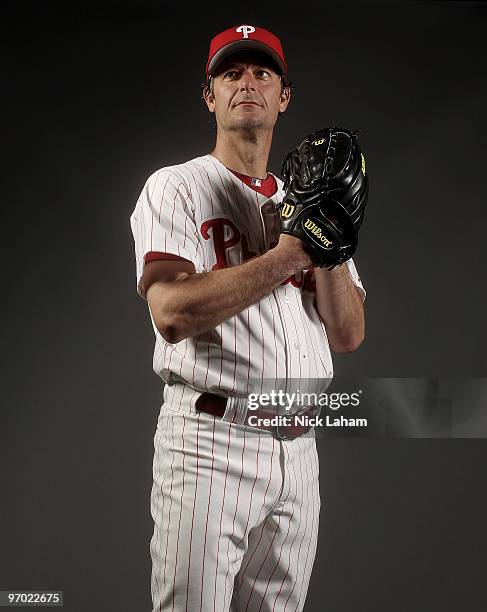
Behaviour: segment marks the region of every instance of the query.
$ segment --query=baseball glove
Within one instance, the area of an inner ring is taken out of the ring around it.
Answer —
[[[284,179],[285,196],[282,203],[278,206],[281,224],[281,232],[293,235],[304,241],[314,262],[320,266],[332,269],[349,259],[356,250],[358,241],[358,230],[362,222],[368,194],[368,178],[365,172],[365,160],[357,141],[357,132],[344,128],[332,127],[313,132],[295,149],[288,154],[283,161],[282,172]]]

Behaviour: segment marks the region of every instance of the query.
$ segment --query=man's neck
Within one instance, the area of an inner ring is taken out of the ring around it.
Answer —
[[[215,147],[211,154],[224,164],[227,168],[252,177],[263,179],[267,178],[267,165],[272,139],[272,131],[268,132],[262,132],[255,136],[253,135],[246,139],[242,139],[242,135],[238,132],[223,132],[219,131],[217,135],[217,139]]]

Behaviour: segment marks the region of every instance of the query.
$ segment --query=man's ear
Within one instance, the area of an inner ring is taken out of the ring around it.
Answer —
[[[291,97],[291,88],[289,87],[284,87],[281,92],[280,94],[279,107],[279,112],[281,113],[285,111],[290,101]]]
[[[210,112],[215,112],[215,102],[213,94],[210,91],[206,97],[205,96],[205,101]]]
[[[209,110],[209,111],[213,113],[215,109],[215,102],[214,95],[211,90],[209,86],[210,85],[206,85],[203,90],[203,94],[202,97],[205,102],[206,103]]]

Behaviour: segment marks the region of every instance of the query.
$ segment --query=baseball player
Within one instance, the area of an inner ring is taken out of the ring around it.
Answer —
[[[153,368],[166,384],[154,439],[153,486],[150,506],[155,528],[150,546],[152,561],[151,591],[154,611],[295,611],[303,609],[316,550],[320,507],[317,450],[312,426],[293,427],[282,435],[261,406],[253,415],[248,402],[249,393],[309,381],[330,380],[333,374],[331,351],[354,351],[364,339],[364,290],[352,259],[332,268],[318,267],[303,240],[282,231],[278,210],[285,196],[283,181],[266,170],[275,122],[290,102],[291,90],[282,46],[275,34],[257,26],[239,25],[223,32],[211,39],[203,97],[217,124],[216,143],[212,152],[156,171],[145,183],[130,220],[135,243],[137,291],[147,301],[155,336]]]

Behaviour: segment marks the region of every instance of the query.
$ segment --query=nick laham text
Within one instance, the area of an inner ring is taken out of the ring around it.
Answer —
[[[269,418],[258,417],[257,415],[250,415],[248,418],[248,425],[255,427],[261,427],[278,426],[283,427],[287,426],[322,427],[367,427],[367,418],[347,418],[343,416],[337,417],[330,417],[328,414],[325,418],[321,417],[312,417],[305,415],[295,415],[294,417],[282,415],[276,416]]]

